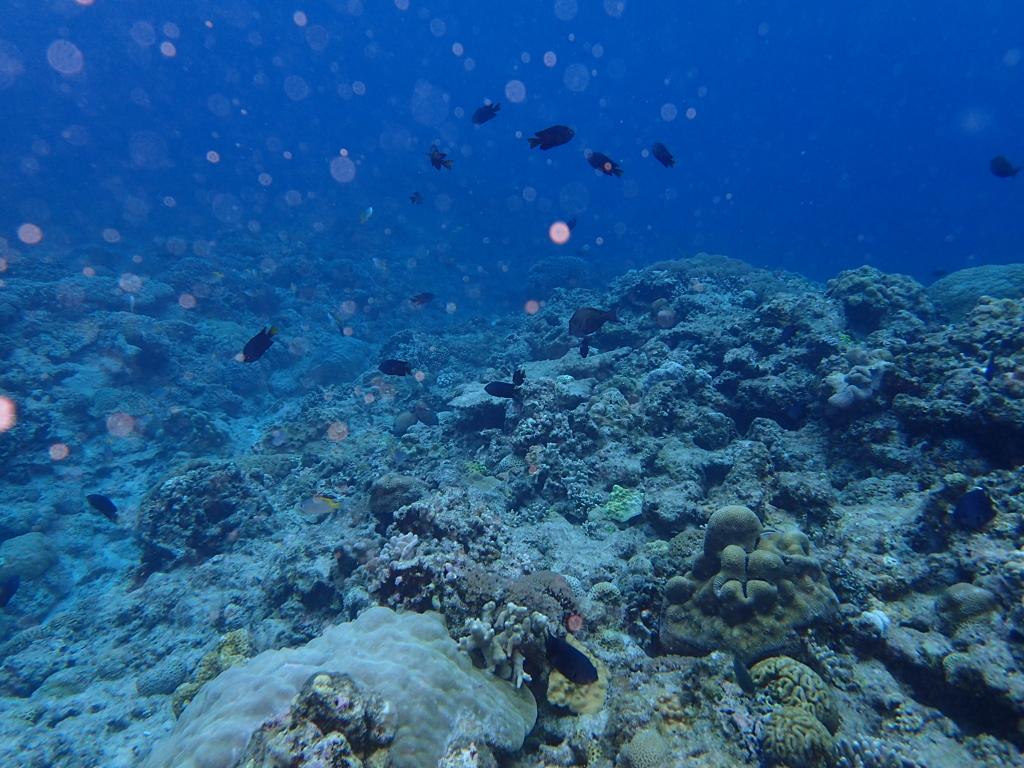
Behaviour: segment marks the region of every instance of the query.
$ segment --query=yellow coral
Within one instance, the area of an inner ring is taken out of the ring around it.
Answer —
[[[820,721],[808,710],[802,707],[784,707],[773,711],[765,720],[762,747],[766,763],[791,768],[822,768],[835,765],[837,760],[837,746],[834,738]]]
[[[772,703],[786,707],[805,708],[833,734],[837,732],[841,719],[835,698],[830,688],[815,671],[790,657],[781,656],[767,659],[758,663],[750,670],[751,678],[757,687],[765,689]]]
[[[574,684],[554,668],[549,674],[547,696],[548,701],[554,705],[567,707],[576,714],[591,714],[600,711],[605,703],[609,673],[607,666],[576,640],[570,633],[566,637],[567,642],[585,655],[594,665],[598,673],[598,680],[593,683],[585,685]]]
[[[252,655],[254,650],[245,630],[239,629],[228,633],[221,637],[217,645],[200,660],[192,680],[179,685],[172,695],[171,702],[173,715],[177,718],[206,682],[210,681],[226,670],[243,662]]]

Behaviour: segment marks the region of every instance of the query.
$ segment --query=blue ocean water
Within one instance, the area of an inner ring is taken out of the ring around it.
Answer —
[[[0,21],[0,168],[3,175],[0,233],[11,240],[22,223],[36,224],[51,241],[100,242],[106,228],[140,241],[177,236],[214,240],[227,228],[249,228],[345,243],[368,236],[379,250],[406,240],[451,244],[468,263],[529,263],[555,250],[546,233],[553,220],[577,217],[572,250],[591,244],[588,260],[614,271],[701,251],[730,254],[758,266],[783,267],[819,280],[864,263],[924,279],[932,272],[1018,259],[1024,227],[1021,184],[991,175],[987,162],[998,154],[1023,163],[1024,22],[1013,3],[866,3],[847,10],[741,1],[722,6],[579,0],[515,3],[338,2],[283,5],[236,1],[206,3],[6,2]],[[571,144],[545,154],[527,151],[525,136],[559,122],[577,131]],[[622,179],[600,176],[584,162],[587,150],[604,152],[624,167]],[[434,172],[423,153],[435,143],[455,160],[452,172]],[[354,178],[342,184],[331,178],[330,163],[342,153],[355,163]],[[502,102],[498,118],[477,128],[468,119],[487,100]],[[652,142],[663,142],[678,160],[669,171],[648,155]],[[356,227],[366,206],[375,208],[370,228]],[[420,189],[424,207],[411,209],[407,196]]]

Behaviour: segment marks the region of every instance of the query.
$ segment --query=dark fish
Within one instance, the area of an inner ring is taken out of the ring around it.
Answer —
[[[985,378],[987,382],[991,382],[998,371],[998,367],[996,364],[996,353],[994,350],[990,355],[985,371]]]
[[[674,166],[676,162],[671,154],[664,144],[657,142],[652,145],[652,155],[662,164],[668,168]]]
[[[414,407],[413,412],[417,419],[422,423],[429,426],[434,426],[438,424],[438,418],[436,414],[424,404],[420,403]]]
[[[99,494],[89,494],[86,498],[87,502],[96,510],[113,522],[117,522],[117,509],[114,503],[106,496]]]
[[[419,191],[415,191],[409,198],[413,204],[424,204],[424,199],[422,195]]]
[[[412,374],[412,368],[408,362],[391,359],[386,359],[379,364],[378,368],[383,374],[390,375],[403,376]]]
[[[785,343],[792,339],[796,333],[796,329],[795,325],[789,324],[782,329],[778,339],[778,343]]]
[[[507,382],[493,381],[484,386],[485,391],[489,394],[496,397],[512,399],[518,397],[519,389],[516,385]]]
[[[945,276],[949,274],[948,270],[942,269],[938,269],[931,272],[931,276],[936,278],[940,278]]]
[[[569,220],[565,222],[570,232],[573,230],[578,220],[574,217],[569,219]]]
[[[997,156],[990,161],[990,170],[996,176],[1002,178],[1008,178],[1015,177],[1021,169],[1020,167],[1014,168],[1009,160],[1003,156]]]
[[[409,298],[410,303],[417,306],[422,306],[428,303],[434,299],[434,294],[427,292],[419,293]]]
[[[432,146],[430,152],[425,154],[429,156],[431,165],[436,169],[439,170],[443,167],[450,170],[452,166],[452,160],[446,160],[447,153],[441,153],[436,146]]]
[[[518,387],[522,385],[525,381],[525,371],[521,369],[514,371],[513,378],[513,384]]]
[[[579,685],[588,685],[598,680],[598,672],[596,667],[586,655],[563,639],[554,636],[549,634],[545,644],[546,653],[548,660],[556,670],[573,683]]]
[[[604,154],[597,152],[592,152],[587,155],[587,162],[594,168],[601,171],[605,174],[611,176],[621,177],[623,172],[616,162]]]
[[[500,102],[497,103],[484,105],[476,110],[471,118],[471,122],[475,124],[482,124],[496,117],[496,114],[501,108]]]
[[[585,337],[599,330],[606,321],[618,322],[615,308],[605,311],[589,307],[584,307],[576,310],[569,321],[569,330],[572,335],[579,337]]]
[[[395,436],[401,437],[410,428],[417,423],[417,418],[413,411],[405,410],[398,414],[395,418],[393,424],[392,431]]]
[[[5,580],[0,586],[0,608],[6,607],[20,586],[20,576],[17,574],[13,574]]]
[[[269,328],[265,327],[245,344],[242,353],[242,358],[243,362],[253,362],[259,359],[270,347],[273,343],[273,337],[280,331],[272,324]]]
[[[957,503],[953,512],[954,520],[961,526],[974,530],[980,530],[995,517],[996,513],[993,503],[986,490],[982,488],[977,488],[964,494]]]
[[[590,349],[589,341],[589,337],[585,336],[581,341],[579,349],[579,353],[582,358],[586,358],[588,356]]]
[[[565,144],[572,139],[575,134],[571,128],[563,125],[556,125],[535,133],[536,138],[530,137],[528,140],[531,149],[539,146],[541,150],[547,150],[551,148]]]
[[[754,682],[746,665],[738,654],[734,654],[733,668],[737,683],[746,694],[752,696],[756,690]]]

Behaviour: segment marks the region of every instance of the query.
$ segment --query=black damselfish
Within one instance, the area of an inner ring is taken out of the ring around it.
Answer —
[[[500,102],[492,104],[487,104],[477,109],[471,118],[471,122],[475,124],[482,124],[496,117],[496,114],[501,108]]]
[[[486,384],[484,388],[487,393],[493,396],[512,399],[518,397],[518,386],[507,382],[493,381]]]
[[[247,342],[242,351],[242,362],[253,362],[259,359],[270,347],[273,343],[273,337],[280,331],[272,324],[269,328],[265,327]]]
[[[409,363],[405,361],[401,361],[393,359],[386,359],[379,364],[378,368],[383,374],[390,375],[403,376],[412,374],[413,370]]]
[[[96,510],[113,522],[117,522],[117,509],[113,502],[107,497],[101,494],[90,494],[86,496],[87,502]]]
[[[563,125],[556,125],[535,133],[536,138],[530,137],[528,140],[531,149],[539,146],[541,150],[547,150],[564,144],[571,140],[575,134],[571,128]]]
[[[549,634],[545,644],[546,653],[548,660],[557,671],[572,682],[578,685],[588,685],[598,680],[598,672],[596,667],[586,655],[563,639]]]
[[[990,171],[996,176],[1000,178],[1012,178],[1016,176],[1022,167],[1014,167],[1010,161],[1004,156],[997,156],[990,161]]]
[[[582,358],[586,358],[590,352],[589,337],[585,337],[582,338],[579,349],[579,353]]]
[[[662,164],[668,168],[674,166],[676,162],[668,149],[661,142],[655,142],[652,147],[652,155]]]
[[[443,167],[451,170],[453,161],[444,159],[447,157],[447,153],[442,153],[436,146],[432,146],[429,153],[425,153],[429,156],[431,165],[436,169],[439,170]]]
[[[591,152],[586,156],[589,164],[606,175],[620,177],[622,176],[623,171],[614,160],[599,152]]]
[[[14,573],[0,584],[0,608],[6,607],[20,586],[20,576]]]
[[[993,503],[986,490],[982,488],[977,488],[966,493],[959,499],[953,512],[953,518],[959,525],[972,530],[980,530],[997,515]]]

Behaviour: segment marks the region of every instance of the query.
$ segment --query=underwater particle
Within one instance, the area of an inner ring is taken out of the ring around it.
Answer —
[[[676,118],[678,111],[675,105],[671,103],[666,103],[661,107],[660,112],[661,119],[665,122],[671,122]]]
[[[311,522],[318,522],[332,512],[338,509],[340,505],[337,501],[328,497],[318,494],[302,501],[298,506],[299,515]]]
[[[528,140],[531,149],[539,146],[541,150],[545,151],[557,146],[564,145],[574,137],[575,133],[571,128],[563,125],[556,125],[534,133],[536,137],[529,137]]]
[[[586,157],[589,164],[606,175],[620,177],[622,176],[623,171],[614,160],[599,152],[590,152]]]
[[[524,101],[526,97],[526,88],[524,83],[516,78],[507,82],[505,86],[505,95],[507,99],[513,103],[520,103]]]
[[[346,156],[339,156],[332,159],[330,166],[330,172],[332,177],[339,183],[347,183],[352,181],[356,174],[356,167],[352,160]]]
[[[17,591],[20,585],[21,580],[19,574],[13,574],[3,581],[0,585],[0,608],[6,607]]]
[[[0,432],[5,432],[13,428],[17,422],[17,407],[13,400],[6,397],[0,396]]]
[[[101,494],[90,494],[86,496],[87,503],[103,515],[112,522],[117,522],[117,509],[114,503],[107,497]]]
[[[427,154],[429,158],[431,166],[439,171],[443,167],[451,170],[453,161],[445,159],[448,153],[441,152],[436,145],[432,145],[430,150]]]
[[[161,54],[168,58],[173,58],[176,54],[176,48],[174,44],[168,41],[164,41],[160,46]]]
[[[135,293],[141,290],[143,283],[142,278],[131,273],[124,273],[119,279],[119,286],[125,293]]]
[[[532,315],[536,314],[539,310],[540,306],[538,301],[534,300],[528,300],[524,306],[524,310],[527,314]]]
[[[975,488],[960,497],[953,512],[953,518],[959,525],[972,530],[980,530],[996,516],[996,511],[986,490],[982,488]]]
[[[178,302],[181,307],[185,309],[192,309],[196,307],[197,303],[195,296],[188,293],[183,293],[178,297]]]
[[[1016,176],[1021,169],[1020,167],[1014,168],[1009,160],[1004,156],[997,156],[991,160],[989,165],[991,173],[1000,178],[1011,178]]]
[[[501,108],[500,102],[496,102],[482,106],[475,111],[471,118],[471,122],[478,125],[482,124],[496,117]]]
[[[385,359],[378,365],[378,370],[387,375],[403,376],[412,374],[413,370],[408,362],[394,359]]]
[[[334,422],[328,427],[327,434],[328,439],[334,442],[339,442],[345,439],[349,434],[349,429],[348,425],[342,422]]]
[[[48,451],[51,459],[58,461],[67,458],[70,453],[69,447],[63,443],[56,443],[51,445]]]
[[[274,341],[274,337],[279,331],[273,324],[269,328],[265,327],[247,342],[243,348],[240,358],[240,361],[249,363],[257,361],[270,348]]]
[[[24,223],[16,230],[20,241],[26,244],[38,244],[43,238],[42,229],[34,224],[28,223]]]
[[[457,310],[457,306],[455,302],[448,302],[445,309],[446,313],[450,315],[454,314]]]
[[[655,142],[652,146],[652,154],[661,164],[667,168],[670,168],[676,164],[676,162],[672,155],[665,145],[659,142]]]
[[[569,332],[573,335],[579,337],[587,336],[599,330],[605,322],[619,322],[615,307],[606,311],[590,307],[584,307],[576,310],[569,320]]]
[[[64,75],[72,75],[80,73],[84,67],[84,58],[82,53],[71,41],[59,39],[51,43],[47,50],[47,61],[54,70]]]
[[[134,429],[134,418],[129,414],[122,412],[116,412],[109,415],[106,420],[106,427],[108,432],[112,435],[120,437],[128,436]]]
[[[579,632],[583,625],[583,619],[581,615],[577,613],[572,613],[565,619],[566,626],[569,632],[575,633]]]
[[[308,19],[306,15],[303,11],[296,11],[293,15],[293,21],[297,26],[301,27],[305,27],[308,23]]]
[[[566,243],[570,238],[570,228],[565,222],[559,221],[552,223],[549,229],[549,238],[556,244],[560,245]]]
[[[578,63],[573,63],[568,66],[564,72],[563,77],[563,83],[570,92],[577,93],[581,93],[586,90],[589,83],[590,76],[590,72],[585,65]]]

